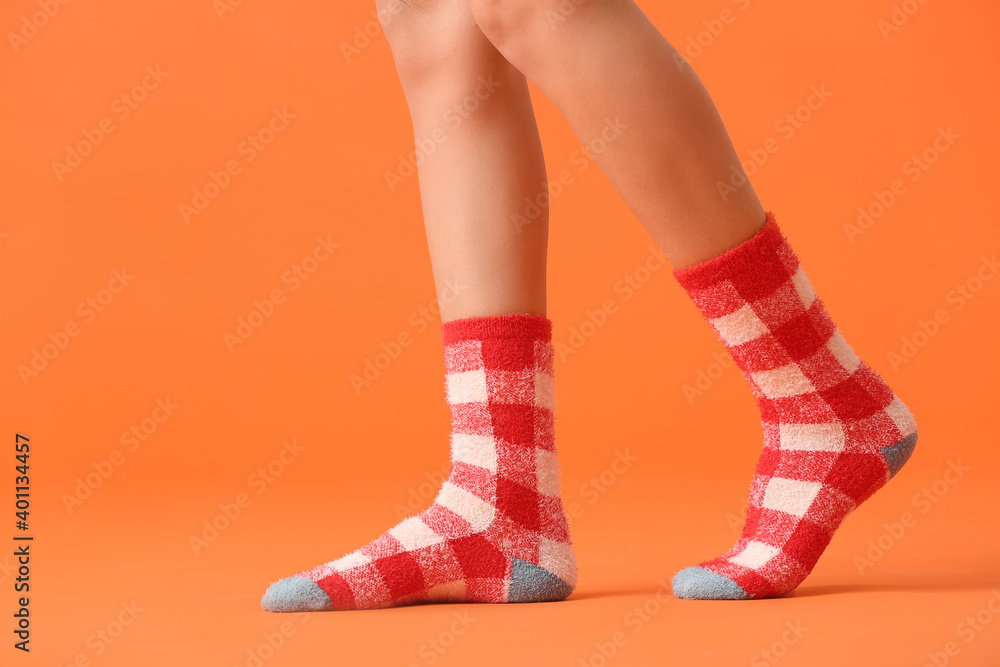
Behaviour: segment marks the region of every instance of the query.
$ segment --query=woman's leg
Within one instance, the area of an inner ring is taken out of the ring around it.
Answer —
[[[717,185],[744,171],[712,100],[692,69],[630,0],[470,0],[479,25],[497,48],[556,104],[584,143],[601,136],[605,128],[618,120],[627,127],[594,159],[675,267],[685,267],[708,258],[752,236],[765,222],[764,212],[749,182],[723,198]]]
[[[878,376],[858,358],[835,327],[770,213],[766,215],[748,182],[733,193],[718,188],[736,173],[746,180],[719,115],[697,76],[630,0],[471,0],[475,17],[491,42],[557,104],[583,141],[596,138],[609,121],[627,126],[596,160],[677,269],[675,273],[732,354],[755,394],[764,426],[764,447],[751,488],[747,521],[741,538],[727,554],[681,571],[672,581],[677,597],[742,599],[778,596],[792,590],[807,577],[841,521],[892,477],[908,459],[916,443],[916,425],[910,412]]]
[[[431,142],[435,147],[418,167],[423,216],[438,295],[443,296],[447,285],[461,284],[458,299],[441,303],[443,321],[466,317],[519,312],[546,315],[545,282],[548,218],[547,209],[531,224],[519,228],[511,223],[511,216],[523,209],[525,198],[535,197],[546,178],[541,146],[525,78],[500,55],[477,26],[466,0],[384,0],[379,11],[387,17],[385,28],[412,118],[416,144]]]
[[[412,117],[417,145],[436,144],[418,168],[427,236],[442,313],[447,398],[452,413],[451,471],[430,508],[397,524],[370,543],[346,555],[273,583],[261,602],[268,611],[347,610],[433,601],[522,602],[562,600],[576,584],[576,566],[561,499],[553,426],[553,382],[551,324],[545,316],[545,264],[547,221],[545,211],[526,227],[512,224],[511,217],[545,182],[542,153],[525,80],[491,45],[474,22],[467,0],[387,0],[379,8]],[[459,295],[454,301],[443,297],[451,291]]]

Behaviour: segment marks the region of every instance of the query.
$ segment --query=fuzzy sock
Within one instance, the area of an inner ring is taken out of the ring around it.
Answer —
[[[832,322],[769,211],[764,226],[755,236],[725,253],[693,267],[675,271],[675,275],[726,346],[752,388],[763,420],[764,444],[751,485],[745,527],[735,546],[722,556],[679,571],[672,581],[676,597],[694,599],[747,599],[779,596],[795,589],[811,571],[843,519],[897,473],[911,455],[917,439],[916,424],[909,410],[873,370],[859,359]]]
[[[446,372],[446,392],[451,411],[451,471],[430,508],[399,523],[371,543],[340,558],[276,582],[269,587],[262,600],[263,609],[276,612],[378,608],[423,602],[530,602],[562,600],[570,594],[576,585],[576,564],[560,494],[559,472],[554,439],[553,407],[554,389],[550,320],[526,313],[453,320],[442,325]]]

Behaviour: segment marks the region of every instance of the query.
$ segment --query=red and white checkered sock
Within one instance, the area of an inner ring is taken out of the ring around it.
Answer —
[[[576,585],[576,565],[561,498],[553,419],[553,357],[550,320],[525,313],[454,320],[442,325],[447,378],[446,391],[452,414],[451,471],[430,508],[404,520],[369,544],[338,559],[271,584],[260,604],[268,611],[342,610],[386,607],[421,602],[527,602],[564,600]]]
[[[680,571],[672,580],[676,597],[695,599],[740,599],[773,597],[792,591],[808,576],[842,520],[890,479],[906,463],[917,441],[917,428],[912,414],[877,374],[855,355],[827,314],[769,211],[765,225],[753,238],[704,263],[674,273],[729,350],[753,390],[763,419],[764,445],[751,485],[745,529],[734,547],[720,557]]]

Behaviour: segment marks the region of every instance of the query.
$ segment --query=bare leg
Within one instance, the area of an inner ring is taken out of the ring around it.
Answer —
[[[533,224],[519,228],[511,222],[511,215],[523,209],[525,197],[535,197],[546,178],[541,146],[525,78],[501,56],[476,25],[467,0],[386,0],[378,7],[385,20],[385,30],[412,117],[415,139],[435,141],[435,149],[418,168],[423,214],[437,292],[440,298],[449,284],[462,285],[457,299],[441,305],[443,321],[476,316],[515,313],[546,314],[545,284],[547,235],[547,209]]]
[[[697,77],[630,0],[471,0],[475,18],[493,44],[559,106],[580,137],[587,140],[599,135],[608,118],[619,117],[629,127],[596,159],[617,189],[678,269],[676,276],[728,348],[754,393],[763,421],[764,445],[751,487],[746,524],[736,544],[725,554],[679,571],[672,581],[675,597],[697,599],[751,599],[783,596],[800,585],[812,570],[844,518],[898,473],[914,451],[918,431],[912,414],[882,379],[855,354],[829,317],[794,252],[775,224],[770,224],[749,184],[723,198],[716,184],[727,181],[740,164],[715,107]],[[730,253],[703,264],[728,249]]]
[[[576,584],[576,564],[558,486],[559,475],[554,438],[551,323],[545,316],[546,216],[525,227],[512,224],[511,217],[545,180],[542,153],[524,77],[500,56],[475,24],[467,0],[385,0],[379,8],[420,143],[434,142],[436,147],[418,167],[426,229],[436,285],[441,304],[447,399],[452,412],[451,471],[429,508],[403,520],[364,547],[271,584],[260,602],[265,610],[279,612],[368,609],[422,602],[464,602],[513,603],[564,600]],[[443,299],[452,282],[462,286],[457,301]]]
[[[691,68],[630,0],[471,0],[472,12],[483,31],[504,56],[544,92],[559,107],[579,137],[586,142],[600,135],[609,119],[619,118],[627,127],[595,160],[676,268],[682,268],[703,261],[751,237],[765,222],[765,212],[748,182],[723,199],[716,184],[729,181],[734,167],[742,174],[740,162],[712,100]]]

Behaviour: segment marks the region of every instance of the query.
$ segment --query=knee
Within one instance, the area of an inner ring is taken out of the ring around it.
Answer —
[[[454,67],[456,63],[467,62],[470,50],[476,48],[474,40],[477,29],[466,0],[375,0],[376,12],[384,35],[391,49],[398,73],[405,84],[418,81],[433,73]]]
[[[532,44],[543,42],[563,26],[619,0],[470,0],[472,13],[480,28],[493,44],[509,58],[519,51],[530,48]]]

